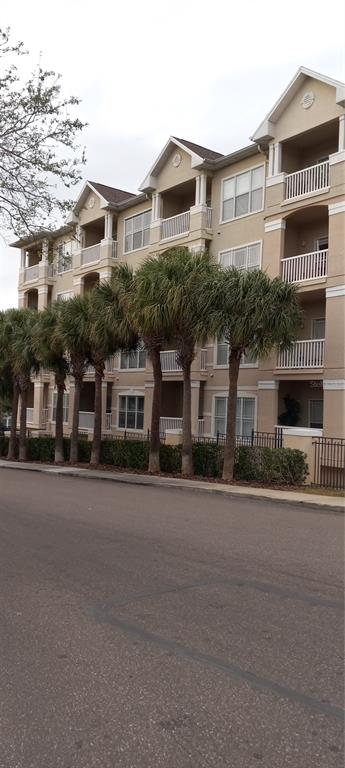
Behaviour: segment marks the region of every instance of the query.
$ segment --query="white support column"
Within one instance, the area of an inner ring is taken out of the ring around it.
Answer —
[[[273,176],[274,172],[274,145],[272,142],[269,146],[269,151],[268,170],[268,176]]]
[[[341,152],[345,151],[345,115],[340,115],[339,118],[339,124],[338,145],[338,151]]]
[[[152,196],[152,224],[156,225],[156,222],[159,222],[161,218],[161,202],[162,202],[160,193],[153,193]]]
[[[42,261],[44,262],[48,262],[49,243],[48,239],[44,239],[42,242]]]
[[[20,268],[23,269],[25,268],[26,252],[26,250],[25,249],[21,249],[20,264]]]
[[[199,176],[197,176],[195,182],[196,180],[195,195],[195,206],[199,206],[200,204],[200,181],[201,177]]]
[[[207,178],[206,174],[202,173],[200,177],[200,187],[199,191],[200,197],[199,204],[202,205],[206,205],[206,194],[207,182]]]
[[[105,215],[104,228],[104,240],[112,240],[113,236],[113,214],[109,212],[108,211]]]
[[[282,159],[282,146],[280,142],[277,142],[274,146],[274,175],[278,175],[281,171]]]

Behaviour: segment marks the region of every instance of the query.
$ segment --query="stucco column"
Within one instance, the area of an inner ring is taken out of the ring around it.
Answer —
[[[43,397],[44,395],[44,382],[38,381],[34,381],[34,405],[33,422],[36,427],[40,427],[42,422]]]
[[[268,175],[269,177],[273,176],[274,172],[274,144],[272,141],[269,146],[269,154],[268,171]]]
[[[278,403],[279,381],[271,380],[263,380],[258,382],[257,423],[257,430],[261,432],[274,432],[274,429],[278,422]]]
[[[282,146],[280,142],[276,142],[274,146],[274,174],[272,175],[277,175],[281,173],[282,167]]]
[[[191,380],[191,427],[192,435],[197,435],[198,433],[199,404],[200,390],[200,381]]]
[[[345,438],[345,378],[341,379],[324,379],[323,384],[323,437]]]
[[[42,310],[46,308],[48,304],[48,285],[41,285],[38,289],[38,311]]]
[[[266,271],[271,278],[275,277],[282,274],[282,260],[284,256],[286,220],[280,218],[265,222],[264,229],[265,233],[264,238],[262,257],[262,269]]]

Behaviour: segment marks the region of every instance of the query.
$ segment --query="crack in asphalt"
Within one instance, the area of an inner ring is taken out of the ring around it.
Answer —
[[[109,625],[117,629],[128,637],[153,645],[163,650],[173,652],[177,657],[190,660],[224,674],[242,683],[246,683],[257,690],[271,693],[281,698],[287,699],[317,713],[339,719],[344,719],[344,710],[340,707],[315,698],[265,677],[260,676],[229,661],[222,660],[207,653],[184,645],[170,639],[162,637],[139,626],[130,623],[116,617],[112,612],[114,606],[102,604],[88,609],[87,613],[96,623]]]

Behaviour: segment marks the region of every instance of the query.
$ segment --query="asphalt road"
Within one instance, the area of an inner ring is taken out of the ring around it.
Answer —
[[[0,469],[0,768],[254,768],[342,768],[343,646],[343,520],[341,515],[303,510],[296,507],[168,489],[119,485],[107,482]]]

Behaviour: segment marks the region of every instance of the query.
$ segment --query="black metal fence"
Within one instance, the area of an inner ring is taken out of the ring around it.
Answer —
[[[274,433],[252,431],[250,436],[236,436],[236,446],[262,447],[275,448],[283,448],[283,429],[278,427]],[[193,442],[202,443],[207,443],[224,445],[226,441],[226,435],[218,432],[215,437],[195,436],[193,438]]]
[[[345,439],[338,438],[318,437],[313,440],[314,452],[314,478],[313,485],[320,487],[332,489],[341,491],[345,489]]]

